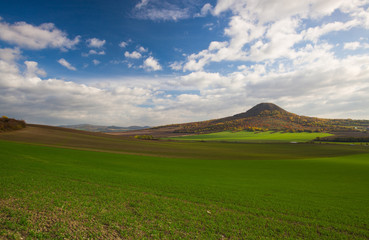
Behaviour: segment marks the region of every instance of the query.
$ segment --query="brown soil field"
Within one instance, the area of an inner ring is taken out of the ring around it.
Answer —
[[[126,136],[131,137],[129,136],[144,135],[150,135],[156,138],[175,137],[192,135],[194,134],[184,133],[175,133],[174,131],[181,128],[177,127],[168,126],[166,127],[154,128],[138,130],[128,131],[122,132],[106,133],[110,135],[122,136]]]
[[[217,159],[240,160],[246,160],[251,159],[255,160],[272,159],[299,159],[330,156],[336,156],[348,154],[356,154],[362,152],[367,152],[367,148],[363,147],[337,146],[328,144],[309,144],[267,143],[233,143],[211,142],[191,142],[156,140],[138,140],[133,137],[114,135],[76,130],[57,127],[38,125],[27,125],[26,128],[12,132],[0,133],[0,140],[12,141],[47,146],[93,151],[155,156],[174,158],[187,158],[217,160]]]

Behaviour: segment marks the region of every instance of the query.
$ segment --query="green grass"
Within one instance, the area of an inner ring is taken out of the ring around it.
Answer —
[[[347,145],[357,145],[368,146],[369,144],[368,142],[332,142],[324,141],[321,143],[326,144],[332,144]]]
[[[311,144],[257,144],[197,143],[198,149],[191,143],[166,143],[173,149],[185,148],[189,153],[185,156],[168,152],[167,157],[134,155],[89,151],[51,147],[5,141],[0,141],[0,238],[61,239],[70,238],[176,239],[326,239],[369,239],[369,153],[367,147]],[[210,158],[202,155],[200,149],[207,151],[222,147],[236,151],[228,157],[216,157],[209,152]],[[145,141],[137,141],[144,149],[148,148]],[[319,157],[325,153],[325,158]]]
[[[196,135],[178,137],[168,138],[175,140],[182,140],[205,141],[227,141],[260,142],[305,142],[310,141],[318,137],[325,137],[330,136],[333,134],[325,133],[310,133],[304,132],[294,133],[272,132],[271,131],[265,132],[255,132],[241,131],[237,132],[225,131],[224,132]]]

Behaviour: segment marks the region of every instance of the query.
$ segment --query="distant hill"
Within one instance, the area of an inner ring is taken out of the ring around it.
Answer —
[[[167,136],[180,135],[209,133],[225,131],[267,131],[300,132],[340,132],[338,133],[353,132],[366,133],[369,129],[369,120],[335,119],[329,119],[313,117],[302,116],[289,112],[278,106],[272,103],[260,103],[247,111],[228,117],[218,119],[180,124],[174,124],[156,127],[149,129],[122,133],[122,135],[137,134],[151,134],[154,136]]]
[[[232,118],[238,119],[241,118],[256,117],[261,115],[267,111],[272,112],[278,112],[281,114],[285,115],[292,114],[290,113],[276,105],[272,103],[261,103],[246,111],[246,112],[234,115]]]
[[[104,132],[108,133],[113,132],[119,132],[128,131],[146,129],[151,127],[147,126],[132,126],[128,127],[108,126],[103,126],[87,124],[80,124],[76,125],[63,125],[59,127],[61,127],[73,129],[88,131],[93,132]]]

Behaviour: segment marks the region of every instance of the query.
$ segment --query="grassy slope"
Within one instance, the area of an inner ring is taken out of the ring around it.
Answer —
[[[68,129],[42,126],[31,126],[24,129],[7,133],[0,134],[0,139],[14,141],[51,146],[63,147],[96,151],[102,151],[156,156],[179,157],[185,157],[209,159],[237,159],[241,160],[248,159],[295,159],[337,156],[355,154],[363,150],[354,149],[350,146],[342,146],[338,150],[336,146],[328,145],[304,145],[296,144],[291,147],[290,144],[233,144],[200,142],[179,142],[157,141],[145,141],[125,138],[103,134],[80,131]]]
[[[266,132],[252,132],[242,131],[236,132],[224,131],[224,132],[187,136],[170,138],[170,139],[181,140],[192,140],[215,141],[266,141],[289,142],[293,141],[296,142],[306,142],[314,139],[317,137],[325,137],[330,136],[333,134],[323,133],[310,133],[304,132],[298,133]]]
[[[269,144],[232,144],[210,143],[203,144],[173,143],[164,146],[157,142],[133,141],[132,146],[136,144],[147,150],[151,144],[162,150],[152,153],[160,155],[167,147],[174,150],[165,157],[119,154],[76,150],[0,141],[0,236],[9,237],[29,236],[35,238],[99,238],[195,238],[258,238],[357,239],[369,238],[368,224],[369,174],[369,156],[367,147],[351,146]],[[227,158],[217,157],[212,151],[224,145],[224,151],[231,153]],[[188,150],[187,158],[176,158],[174,151],[179,150],[178,157],[182,157],[181,146]],[[94,136],[83,135],[86,141],[98,142]],[[94,145],[106,152],[106,146]],[[202,151],[207,151],[209,156],[202,157]],[[326,154],[327,158],[319,158],[318,154]],[[236,161],[228,159],[243,159],[248,161]],[[122,145],[126,142],[115,139]]]

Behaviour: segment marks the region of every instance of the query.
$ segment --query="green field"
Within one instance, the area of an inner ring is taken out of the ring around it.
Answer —
[[[306,144],[266,144],[138,141],[74,132],[52,130],[53,134],[44,139],[51,129],[31,128],[20,132],[1,135],[0,148],[0,238],[63,239],[85,238],[160,239],[369,239],[369,148],[365,146]]]
[[[206,141],[236,141],[241,142],[239,141],[248,142],[305,142],[310,141],[318,137],[325,137],[330,136],[333,134],[325,133],[312,133],[304,132],[294,133],[272,132],[271,131],[265,132],[259,132],[239,131],[237,132],[226,131],[220,132],[207,134],[193,135],[190,136],[174,137],[168,139],[179,140]]]

